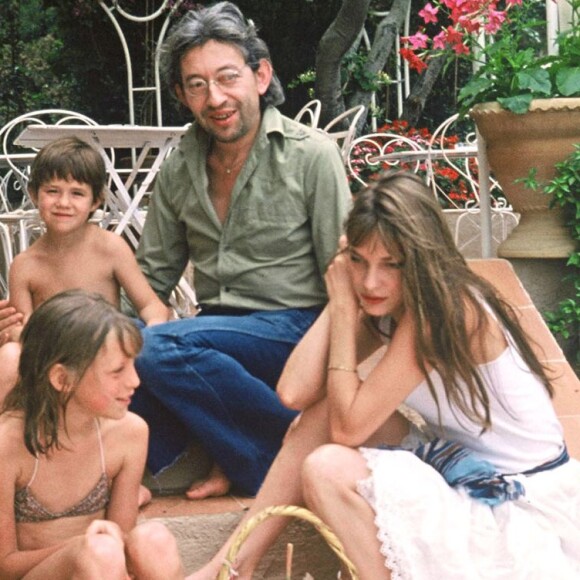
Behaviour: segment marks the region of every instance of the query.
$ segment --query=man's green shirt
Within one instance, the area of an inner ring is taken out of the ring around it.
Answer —
[[[190,259],[194,267],[194,285],[198,301],[203,304],[262,310],[305,307],[323,304],[327,299],[323,275],[330,260],[336,252],[343,224],[351,199],[345,171],[337,145],[325,135],[285,117],[276,108],[268,107],[263,114],[259,133],[235,184],[227,217],[223,225],[219,220],[209,197],[206,159],[210,143],[207,134],[193,124],[176,149],[164,163],[157,177],[137,255],[138,260],[152,287],[166,303]]]

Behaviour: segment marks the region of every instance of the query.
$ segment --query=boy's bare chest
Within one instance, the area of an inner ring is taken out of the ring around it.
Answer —
[[[84,290],[101,294],[113,304],[118,305],[119,297],[119,286],[114,276],[113,268],[110,261],[103,256],[90,251],[85,251],[74,254],[48,255],[40,256],[34,260],[34,267],[30,274],[30,288],[33,299],[33,307],[35,308],[52,296],[62,291],[79,288]]]

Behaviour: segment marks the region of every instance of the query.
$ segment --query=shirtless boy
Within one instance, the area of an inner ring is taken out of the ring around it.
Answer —
[[[0,404],[6,394],[15,385],[20,349],[18,339],[22,326],[37,307],[52,296],[62,291],[77,288],[98,293],[118,308],[120,304],[120,288],[124,289],[142,319],[148,326],[169,320],[169,311],[153,291],[141,271],[128,244],[119,236],[89,222],[90,217],[103,202],[106,179],[105,165],[99,153],[84,141],[74,137],[57,139],[45,146],[37,155],[32,165],[29,183],[29,195],[38,209],[46,231],[25,251],[16,256],[10,268],[9,279],[10,305],[23,315],[22,322],[10,332],[10,341],[0,348],[0,366],[3,370],[0,380]]]

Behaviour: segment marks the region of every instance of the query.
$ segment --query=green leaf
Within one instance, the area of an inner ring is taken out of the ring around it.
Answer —
[[[561,94],[566,97],[580,94],[580,67],[572,67],[570,68],[566,68],[559,70],[556,76],[556,84]]]
[[[510,97],[503,98],[499,96],[497,100],[502,107],[513,112],[517,114],[521,114],[526,113],[529,109],[533,96],[531,93],[520,95]]]
[[[530,70],[525,70],[517,73],[516,75],[519,85],[522,90],[529,90],[532,92],[538,93],[546,95],[550,95],[552,91],[552,85],[548,71],[542,68],[537,68]]]
[[[475,78],[466,84],[461,90],[459,94],[459,99],[462,100],[470,98],[478,95],[490,89],[495,83],[488,78],[480,77],[479,78]]]
[[[514,180],[515,183],[522,183],[526,189],[530,189],[534,191],[538,189],[540,185],[537,178],[537,167],[533,167],[529,169],[527,176],[520,178]]]

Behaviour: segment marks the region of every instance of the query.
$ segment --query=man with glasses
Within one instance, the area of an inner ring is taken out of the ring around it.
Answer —
[[[322,134],[283,116],[275,107],[284,101],[283,89],[274,72],[267,46],[233,3],[224,2],[188,13],[174,28],[163,47],[161,64],[169,89],[180,104],[192,113],[195,121],[158,174],[136,258],[156,292],[166,303],[190,259],[194,267],[194,286],[201,308],[199,315],[144,330],[145,346],[136,364],[142,383],[135,395],[132,408],[149,422],[151,433],[149,467],[154,474],[173,462],[191,440],[198,440],[215,463],[207,480],[193,485],[186,495],[192,499],[225,494],[232,486],[239,492],[255,495],[295,414],[280,403],[274,387],[290,352],[317,317],[327,300],[323,275],[338,246],[338,238],[351,199],[338,146]]]

